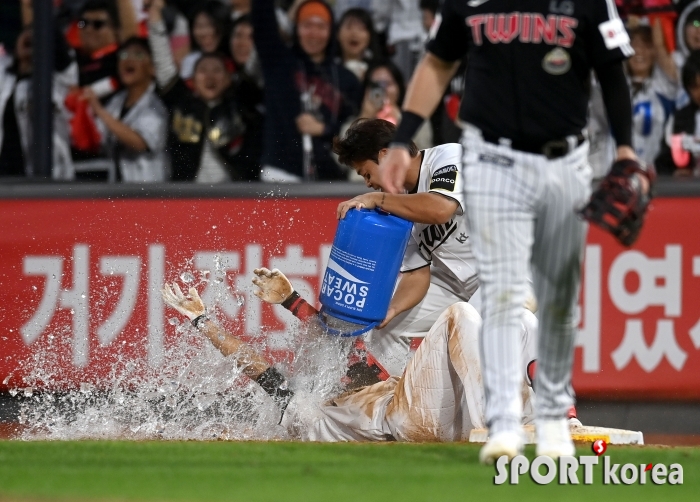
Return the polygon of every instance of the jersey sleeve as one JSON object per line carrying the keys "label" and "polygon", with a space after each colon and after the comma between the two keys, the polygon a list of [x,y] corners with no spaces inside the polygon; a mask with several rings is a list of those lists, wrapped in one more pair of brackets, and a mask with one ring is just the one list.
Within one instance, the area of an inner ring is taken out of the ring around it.
{"label": "jersey sleeve", "polygon": [[454,200],[458,205],[456,214],[461,216],[464,212],[463,180],[462,167],[462,147],[458,144],[447,144],[437,147],[435,149],[435,156],[430,164],[430,177],[428,187],[428,191],[442,195]]}
{"label": "jersey sleeve", "polygon": [[631,46],[629,36],[622,21],[619,16],[614,0],[591,0],[589,4],[590,10],[590,26],[587,32],[587,48],[593,67],[606,63],[625,59],[633,55],[634,51]]}
{"label": "jersey sleeve", "polygon": [[432,263],[422,255],[415,237],[411,236],[406,249],[400,271],[401,273],[408,272],[422,268],[429,265]]}
{"label": "jersey sleeve", "polygon": [[431,30],[431,36],[426,49],[443,61],[456,61],[462,59],[468,50],[469,38],[469,31],[464,19],[454,8],[454,0],[445,0],[441,10],[436,19],[435,24]]}

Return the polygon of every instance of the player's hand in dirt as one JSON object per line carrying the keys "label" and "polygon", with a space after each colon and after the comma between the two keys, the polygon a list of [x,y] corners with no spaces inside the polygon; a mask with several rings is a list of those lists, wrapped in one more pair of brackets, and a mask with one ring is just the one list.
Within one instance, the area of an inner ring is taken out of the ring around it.
{"label": "player's hand in dirt", "polygon": [[252,281],[259,289],[254,292],[255,295],[265,302],[273,304],[281,304],[293,293],[294,289],[291,283],[283,273],[276,269],[270,270],[266,268],[261,268],[253,270],[256,276]]}
{"label": "player's hand in dirt", "polygon": [[[378,203],[381,199],[381,195],[376,193],[370,193],[366,194],[363,194],[347,201],[340,203],[337,209],[337,219],[344,219],[348,211],[353,208],[358,209],[366,208],[367,209],[373,209],[378,207]],[[378,199],[377,195],[380,195]]]}
{"label": "player's hand in dirt", "polygon": [[202,300],[199,296],[197,290],[193,287],[189,288],[188,296],[185,296],[176,282],[171,285],[167,284],[161,291],[165,303],[175,309],[182,314],[186,316],[191,320],[204,314],[206,310]]}
{"label": "player's hand in dirt", "polygon": [[386,155],[382,158],[379,164],[379,171],[380,183],[383,190],[387,192],[396,194],[404,192],[404,184],[407,172],[410,166],[411,157],[407,149],[399,147],[397,148],[389,148]]}

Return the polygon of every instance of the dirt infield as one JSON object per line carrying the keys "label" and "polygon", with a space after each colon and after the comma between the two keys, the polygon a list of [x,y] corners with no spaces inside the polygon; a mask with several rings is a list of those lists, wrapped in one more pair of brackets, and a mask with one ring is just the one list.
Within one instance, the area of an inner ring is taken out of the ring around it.
{"label": "dirt infield", "polygon": [[[649,433],[644,435],[645,445],[683,446],[700,446],[700,435],[686,434],[669,434]],[[18,423],[4,422],[0,422],[0,440],[17,439],[27,427]]]}

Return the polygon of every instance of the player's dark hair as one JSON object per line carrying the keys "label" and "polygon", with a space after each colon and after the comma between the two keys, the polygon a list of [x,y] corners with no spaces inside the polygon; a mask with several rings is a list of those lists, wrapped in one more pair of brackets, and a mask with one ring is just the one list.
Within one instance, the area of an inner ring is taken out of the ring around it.
{"label": "player's dark hair", "polygon": [[688,57],[682,69],[682,83],[685,90],[689,93],[689,89],[696,86],[697,77],[700,76],[700,50],[696,51],[692,51]]}
{"label": "player's dark hair", "polygon": [[119,20],[118,13],[116,9],[116,5],[113,1],[105,0],[87,0],[78,11],[78,17],[82,17],[85,13],[90,12],[101,11],[106,12],[110,21],[110,25],[115,28],[119,27]]}
{"label": "player's dark hair", "polygon": [[[362,118],[355,120],[342,138],[336,136],[333,141],[333,152],[338,155],[340,164],[349,166],[357,162],[362,162],[370,160],[378,164],[378,155],[381,150],[388,147],[394,136],[397,127],[390,122],[380,119],[371,119]],[[409,154],[413,157],[417,156],[419,151],[416,145],[412,141],[409,146]]]}

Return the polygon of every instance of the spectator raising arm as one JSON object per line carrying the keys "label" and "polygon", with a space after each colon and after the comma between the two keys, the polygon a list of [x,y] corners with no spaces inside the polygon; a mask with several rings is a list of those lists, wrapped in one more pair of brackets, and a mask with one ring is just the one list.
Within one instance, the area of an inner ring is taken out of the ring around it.
{"label": "spectator raising arm", "polygon": [[663,29],[661,24],[661,20],[658,17],[652,27],[653,44],[656,52],[656,61],[658,66],[672,83],[678,83],[678,70],[675,61],[667,49],[667,46],[665,42]]}
{"label": "spectator raising arm", "polygon": [[149,10],[149,41],[153,55],[157,85],[162,89],[168,88],[178,76],[178,71],[169,44],[165,26],[162,15],[162,11],[165,4],[164,0],[153,0]]}
{"label": "spectator raising arm", "polygon": [[119,32],[119,39],[121,43],[133,37],[138,35],[138,23],[134,5],[132,0],[116,0],[120,27]]}

